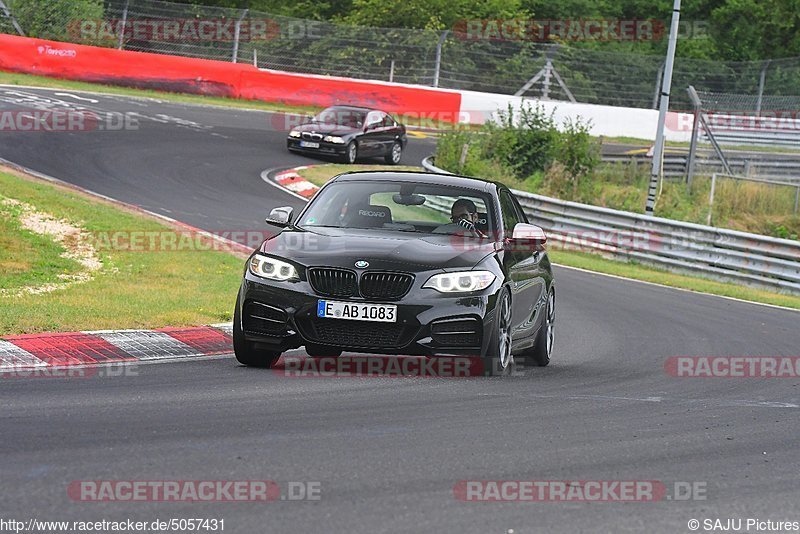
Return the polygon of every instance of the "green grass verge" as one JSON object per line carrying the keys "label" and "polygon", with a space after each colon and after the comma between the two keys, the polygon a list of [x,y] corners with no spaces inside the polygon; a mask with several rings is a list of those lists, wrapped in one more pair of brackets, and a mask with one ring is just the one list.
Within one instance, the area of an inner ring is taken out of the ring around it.
{"label": "green grass verge", "polygon": [[53,88],[104,93],[126,96],[153,98],[165,101],[180,103],[221,106],[226,107],[297,113],[315,113],[323,108],[308,106],[294,106],[285,104],[251,100],[196,95],[108,85],[32,75],[4,72],[0,71],[0,84]]}
{"label": "green grass verge", "polygon": [[[102,249],[99,253],[104,265],[91,281],[53,292],[35,295],[0,296],[0,334],[124,328],[148,328],[205,324],[230,320],[242,270],[242,260],[226,252],[206,250],[132,251]],[[158,221],[57,186],[0,172],[0,189],[5,197],[12,198],[34,205],[39,210],[67,220],[91,232],[141,231],[152,232],[171,232],[170,228]],[[57,245],[28,237],[14,231],[13,225],[7,225],[4,229],[12,230],[8,249],[4,246],[0,262],[15,262],[15,270],[4,283],[15,284],[37,281],[34,271],[38,269],[45,278],[66,267],[54,260],[62,250]]]}
{"label": "green grass verge", "polygon": [[[22,228],[18,218],[22,211],[19,207],[0,205],[0,289],[12,290],[26,286],[38,286],[50,282],[58,282],[58,274],[73,274],[81,269],[77,261],[60,256],[65,250],[49,238]],[[0,202],[5,198],[0,194]]]}
{"label": "green grass verge", "polygon": [[[595,254],[566,250],[551,250],[549,254],[554,262],[563,265],[667,286],[740,299],[744,300],[800,309],[800,297],[780,294],[758,289],[691,276],[678,274],[643,265],[612,260]],[[351,170],[404,169],[400,167],[327,164],[315,166],[298,171],[300,175],[318,185],[322,185],[336,174]],[[409,171],[415,168],[404,168]]]}

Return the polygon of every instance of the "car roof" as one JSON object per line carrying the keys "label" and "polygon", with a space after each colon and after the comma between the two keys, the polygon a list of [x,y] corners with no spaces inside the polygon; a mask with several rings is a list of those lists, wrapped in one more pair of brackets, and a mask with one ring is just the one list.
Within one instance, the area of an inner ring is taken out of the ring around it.
{"label": "car roof", "polygon": [[488,191],[495,187],[504,187],[500,183],[462,175],[448,175],[423,171],[393,171],[354,171],[346,172],[335,177],[331,181],[341,182],[346,181],[355,181],[380,180],[402,182],[407,182],[460,187],[484,191]]}
{"label": "car roof", "polygon": [[362,106],[343,104],[338,105],[334,105],[330,106],[324,109],[348,109],[362,111],[382,111],[380,109]]}

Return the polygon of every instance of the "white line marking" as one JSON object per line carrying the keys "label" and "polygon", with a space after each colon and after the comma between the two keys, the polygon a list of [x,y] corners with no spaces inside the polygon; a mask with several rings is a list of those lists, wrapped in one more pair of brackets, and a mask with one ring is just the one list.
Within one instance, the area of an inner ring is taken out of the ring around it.
{"label": "white line marking", "polygon": [[[650,397],[628,397],[604,395],[561,395],[529,394],[522,397],[557,400],[586,401],[625,401],[629,402],[666,403],[691,404],[702,403],[714,407],[752,407],[775,408],[800,408],[800,405],[794,403],[777,401],[762,401],[733,399],[729,400],[723,399],[714,399],[702,398],[698,399],[688,398]],[[489,396],[504,397],[507,395],[484,393],[477,396]]]}
{"label": "white line marking", "polygon": [[58,92],[53,94],[56,96],[70,97],[77,100],[86,101],[92,103],[99,103],[99,100],[88,98],[81,97],[70,93]]}
{"label": "white line marking", "polygon": [[[552,264],[562,268],[613,278],[621,280],[639,283],[677,291],[686,292],[697,295],[702,295],[730,300],[737,302],[767,307],[782,310],[794,312],[800,312],[800,310],[783,306],[746,300],[728,296],[721,295],[666,285],[653,282],[624,277],[617,275],[611,274],[555,263]],[[701,281],[706,279],[698,278]],[[737,287],[746,287],[744,286],[734,286]]]}

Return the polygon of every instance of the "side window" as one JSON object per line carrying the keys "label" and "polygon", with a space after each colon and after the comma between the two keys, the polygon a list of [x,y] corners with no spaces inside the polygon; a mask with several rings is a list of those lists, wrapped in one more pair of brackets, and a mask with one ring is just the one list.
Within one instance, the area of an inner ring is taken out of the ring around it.
{"label": "side window", "polygon": [[385,127],[393,127],[395,126],[395,122],[390,115],[386,114],[383,114],[383,119],[382,126]]}
{"label": "side window", "polygon": [[516,208],[517,213],[521,223],[529,223],[527,216],[524,211],[517,198],[512,195],[512,200]]}
{"label": "side window", "polygon": [[373,127],[380,126],[382,119],[380,112],[372,111],[367,114],[366,119],[366,126]]}
{"label": "side window", "polygon": [[500,195],[500,205],[502,213],[503,227],[506,237],[510,237],[516,224],[522,221],[513,198],[507,190],[501,190]]}

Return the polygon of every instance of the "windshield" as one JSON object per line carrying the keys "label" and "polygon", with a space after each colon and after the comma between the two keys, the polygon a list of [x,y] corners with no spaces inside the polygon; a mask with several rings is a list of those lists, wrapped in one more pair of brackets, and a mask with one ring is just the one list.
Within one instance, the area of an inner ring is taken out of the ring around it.
{"label": "windshield", "polygon": [[472,189],[401,182],[372,181],[356,182],[336,182],[324,188],[315,198],[298,222],[298,226],[307,228],[318,227],[377,229],[387,231],[458,235],[480,238],[493,235],[495,226],[491,199],[489,195]]}
{"label": "windshield", "polygon": [[359,129],[363,127],[366,115],[366,110],[359,110],[351,108],[335,107],[331,107],[322,111],[313,118],[314,123],[322,124],[328,126],[342,126],[350,128]]}

